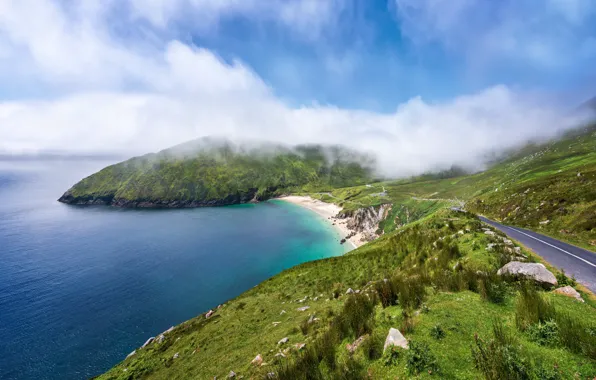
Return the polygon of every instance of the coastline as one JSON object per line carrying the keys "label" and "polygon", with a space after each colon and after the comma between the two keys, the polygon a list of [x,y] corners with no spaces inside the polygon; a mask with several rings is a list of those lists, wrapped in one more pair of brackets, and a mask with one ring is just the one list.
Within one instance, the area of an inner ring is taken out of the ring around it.
{"label": "coastline", "polygon": [[342,208],[334,204],[325,202],[306,196],[289,195],[277,198],[276,199],[289,202],[300,206],[310,210],[322,217],[337,230],[342,238],[352,235],[349,239],[346,239],[346,244],[350,244],[355,249],[363,245],[362,234],[352,230],[347,226],[348,220],[335,218],[342,209]]}

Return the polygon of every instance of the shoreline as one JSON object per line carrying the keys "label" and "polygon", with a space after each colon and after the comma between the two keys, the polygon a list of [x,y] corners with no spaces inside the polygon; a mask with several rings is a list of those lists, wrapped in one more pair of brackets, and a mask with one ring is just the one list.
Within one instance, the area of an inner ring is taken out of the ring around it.
{"label": "shoreline", "polygon": [[336,218],[337,214],[343,209],[335,204],[325,202],[306,196],[291,195],[275,198],[276,199],[288,202],[305,208],[314,212],[323,218],[335,228],[343,239],[350,235],[354,235],[345,241],[350,244],[354,250],[355,249],[363,245],[361,233],[356,233],[347,226],[347,219],[340,219]]}

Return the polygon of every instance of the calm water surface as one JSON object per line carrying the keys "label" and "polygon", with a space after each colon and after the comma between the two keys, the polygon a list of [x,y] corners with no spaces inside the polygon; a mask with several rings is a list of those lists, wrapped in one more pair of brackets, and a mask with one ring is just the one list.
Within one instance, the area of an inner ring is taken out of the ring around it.
{"label": "calm water surface", "polygon": [[340,237],[326,222],[312,212],[284,202],[276,201],[253,205],[182,210],[126,210],[107,207],[78,207],[64,205],[54,201],[74,182],[104,166],[108,162],[55,160],[50,162],[0,161],[0,379],[82,379],[101,373],[120,361],[148,338],[235,296],[282,270],[306,261],[343,254],[345,248],[337,243]]}

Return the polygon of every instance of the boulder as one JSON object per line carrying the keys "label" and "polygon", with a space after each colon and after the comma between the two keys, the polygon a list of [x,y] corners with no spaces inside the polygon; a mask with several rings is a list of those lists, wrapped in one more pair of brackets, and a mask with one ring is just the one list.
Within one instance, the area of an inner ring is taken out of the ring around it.
{"label": "boulder", "polygon": [[236,373],[234,371],[230,371],[230,372],[227,377],[228,378],[234,378],[236,377]]}
{"label": "boulder", "polygon": [[402,347],[400,348],[408,349],[408,342],[404,336],[402,335],[400,331],[394,328],[390,328],[389,332],[386,338],[384,346],[384,351],[393,346]]}
{"label": "boulder", "polygon": [[537,263],[525,263],[517,261],[512,261],[507,264],[497,271],[497,275],[510,275],[516,277],[521,277],[534,280],[536,282],[546,287],[556,286],[557,282],[556,278],[543,264]]}
{"label": "boulder", "polygon": [[304,311],[308,310],[311,307],[307,306],[303,306],[303,307],[298,308],[295,310],[303,312]]}
{"label": "boulder", "polygon": [[293,346],[298,350],[302,350],[306,345],[305,343],[298,343]]}
{"label": "boulder", "polygon": [[209,310],[206,314],[205,316],[207,319],[211,317],[214,313],[214,311],[213,310]]}
{"label": "boulder", "polygon": [[495,234],[494,232],[490,230],[486,230],[485,233],[485,234],[490,236],[494,236]]}
{"label": "boulder", "polygon": [[258,366],[262,365],[263,361],[263,359],[261,355],[259,353],[251,362],[252,365]]}
{"label": "boulder", "polygon": [[354,292],[355,291],[351,288],[347,288],[349,289],[346,291],[346,294],[353,294]]}
{"label": "boulder", "polygon": [[173,359],[177,359],[179,357],[179,353],[178,352],[174,354]]}
{"label": "boulder", "polygon": [[161,343],[165,340],[165,336],[164,334],[161,334],[157,337],[156,341],[157,339],[157,343]]}
{"label": "boulder", "polygon": [[554,291],[554,293],[563,295],[571,298],[575,298],[577,300],[581,302],[585,302],[584,301],[581,296],[573,287],[569,286],[566,286],[558,288]]}

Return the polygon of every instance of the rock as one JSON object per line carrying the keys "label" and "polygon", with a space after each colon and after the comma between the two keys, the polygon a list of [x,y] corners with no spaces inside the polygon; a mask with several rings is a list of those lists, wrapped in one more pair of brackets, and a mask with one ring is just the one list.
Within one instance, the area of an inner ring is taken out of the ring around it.
{"label": "rock", "polygon": [[356,291],[355,289],[355,294],[359,294],[360,292],[360,291],[358,288]]}
{"label": "rock", "polygon": [[282,338],[281,340],[279,340],[277,344],[280,345],[287,343],[289,340],[289,338],[287,337]]}
{"label": "rock", "polygon": [[408,342],[404,336],[402,335],[400,331],[394,328],[390,328],[389,332],[386,338],[384,346],[384,351],[386,351],[389,347],[394,346],[400,347],[406,349],[408,349]]}
{"label": "rock", "polygon": [[151,337],[140,347],[143,348],[144,348],[150,344],[155,340],[155,337]]}
{"label": "rock", "polygon": [[295,310],[302,312],[307,310],[311,307],[307,306],[303,306],[303,307],[298,308]]}
{"label": "rock", "polygon": [[286,313],[285,309],[284,311],[283,309],[280,313],[280,315],[282,315]]}
{"label": "rock", "polygon": [[272,322],[273,326],[277,326],[282,323],[279,321],[274,321],[276,322]]}
{"label": "rock", "polygon": [[293,346],[298,350],[302,350],[306,345],[305,343],[298,343]]}
{"label": "rock", "polygon": [[214,311],[213,310],[209,310],[206,314],[205,316],[207,319],[211,317],[214,313]]}
{"label": "rock", "polygon": [[464,231],[463,230],[459,230],[458,233],[460,235],[464,235]]}
{"label": "rock", "polygon": [[347,344],[346,346],[348,350],[350,353],[354,353],[355,351],[369,335],[367,334],[365,335],[364,335],[355,340],[352,344]]}
{"label": "rock", "polygon": [[494,236],[496,234],[492,231],[490,230],[486,230],[488,231],[485,231],[485,234],[490,236]]}
{"label": "rock", "polygon": [[262,365],[263,361],[263,359],[261,355],[259,353],[251,362],[252,365],[258,366]]}
{"label": "rock", "polygon": [[178,352],[174,354],[173,359],[177,359],[179,357],[179,353]]}
{"label": "rock", "polygon": [[575,298],[577,300],[581,302],[585,302],[582,298],[581,296],[573,287],[569,286],[565,286],[557,289],[553,291],[555,292],[554,293],[563,295],[571,298]]}
{"label": "rock", "polygon": [[521,254],[521,248],[519,247],[514,247],[514,250],[516,254]]}
{"label": "rock", "polygon": [[498,245],[495,243],[489,243],[486,248],[486,250],[490,251],[491,250],[496,246]]}
{"label": "rock", "polygon": [[133,351],[126,356],[126,360],[127,359],[135,355],[136,354],[136,350]]}
{"label": "rock", "polygon": [[315,319],[315,315],[314,314],[310,315],[310,316],[307,322],[308,324],[312,324],[313,323]]}
{"label": "rock", "polygon": [[227,377],[228,378],[234,378],[236,377],[236,373],[234,371],[230,371],[230,372]]}
{"label": "rock", "polygon": [[281,357],[285,358],[286,357],[284,353],[280,352],[278,353],[277,353],[273,356],[276,357]]}
{"label": "rock", "polygon": [[174,326],[171,326],[170,328],[163,332],[164,335],[173,331],[174,330]]}
{"label": "rock", "polygon": [[531,279],[540,284],[547,287],[556,286],[557,282],[556,278],[543,264],[537,263],[525,263],[517,261],[512,261],[507,264],[498,270],[497,274],[500,275],[508,274],[517,277],[522,277]]}
{"label": "rock", "polygon": [[355,291],[351,288],[347,288],[349,289],[346,291],[346,294],[353,294],[354,292]]}
{"label": "rock", "polygon": [[511,246],[513,246],[513,242],[509,239],[503,239],[503,241],[506,245]]}
{"label": "rock", "polygon": [[342,244],[346,243],[346,239],[344,238],[343,237],[340,241],[340,244]]}
{"label": "rock", "polygon": [[157,338],[157,343],[161,343],[165,340],[165,336],[164,334],[160,334]]}
{"label": "rock", "polygon": [[547,225],[550,221],[551,220],[547,220],[539,222],[540,225]]}

